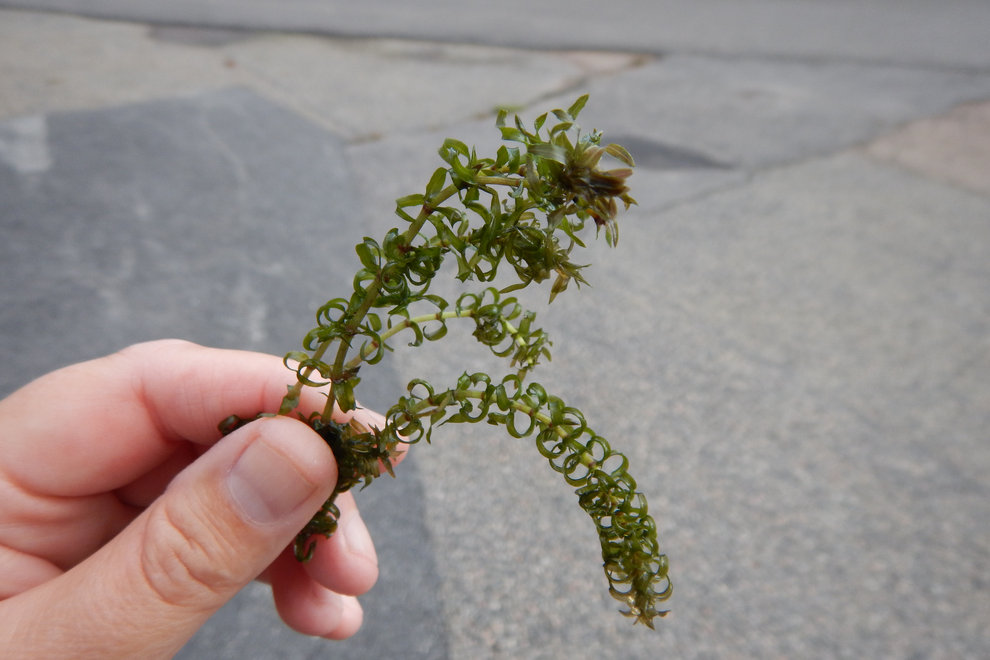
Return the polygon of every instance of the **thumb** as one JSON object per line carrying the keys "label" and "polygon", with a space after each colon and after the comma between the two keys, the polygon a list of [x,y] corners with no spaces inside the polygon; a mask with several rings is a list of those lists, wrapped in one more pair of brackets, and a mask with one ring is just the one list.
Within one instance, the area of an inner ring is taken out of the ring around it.
{"label": "thumb", "polygon": [[13,629],[33,637],[12,646],[31,650],[34,657],[59,657],[67,652],[73,657],[171,657],[215,611],[271,564],[331,493],[337,476],[331,450],[306,424],[286,418],[267,418],[248,425],[226,437],[179,474],[160,497],[105,547],[65,574],[3,603],[12,607],[21,623]]}

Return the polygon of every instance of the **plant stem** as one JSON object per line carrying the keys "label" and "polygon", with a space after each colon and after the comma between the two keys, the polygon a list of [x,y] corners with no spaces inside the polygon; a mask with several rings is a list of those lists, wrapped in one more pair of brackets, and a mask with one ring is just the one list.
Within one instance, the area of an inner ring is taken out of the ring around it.
{"label": "plant stem", "polygon": [[500,176],[489,176],[479,175],[475,178],[475,182],[479,185],[504,185],[512,188],[516,188],[522,183],[524,179]]}
{"label": "plant stem", "polygon": [[[508,405],[512,410],[526,415],[538,421],[548,428],[552,428],[557,435],[562,439],[566,438],[570,433],[573,427],[569,424],[554,424],[552,418],[521,401],[514,399],[510,399]],[[487,401],[488,397],[485,390],[452,390],[451,392],[457,401],[468,399]],[[433,401],[434,397],[422,401],[413,411],[417,417],[428,417],[433,411],[429,409],[436,405]],[[590,469],[597,467],[598,463],[593,456],[586,452],[582,452],[579,458],[580,463]]]}
{"label": "plant stem", "polygon": [[404,330],[423,323],[446,320],[454,318],[464,318],[473,316],[475,310],[454,310],[452,311],[431,313],[403,320],[379,335],[380,342],[376,341],[366,344],[359,353],[349,361],[342,366],[345,371],[358,367],[364,359],[388,339]]}
{"label": "plant stem", "polygon": [[[327,402],[322,413],[323,419],[331,419],[335,401],[333,394],[333,379],[346,373],[345,361],[350,345],[349,339],[375,304],[382,285],[380,273],[364,288],[362,304],[350,317],[344,327],[332,368]],[[410,245],[438,205],[457,193],[458,188],[451,184],[441,191],[422,206],[419,213],[401,237],[403,244]],[[325,341],[313,355],[320,359],[336,338]],[[311,369],[296,382],[298,386],[302,387],[302,378],[309,375]]]}
{"label": "plant stem", "polygon": [[[472,318],[476,314],[476,309],[456,309],[448,311],[431,313],[409,318],[398,323],[379,335],[379,341],[375,341],[365,344],[356,356],[342,366],[344,372],[357,368],[369,354],[375,351],[389,339],[402,331],[418,325],[435,321],[443,321],[454,319]],[[525,342],[519,335],[518,329],[508,320],[502,319],[502,323],[515,344],[519,346],[525,346]]]}

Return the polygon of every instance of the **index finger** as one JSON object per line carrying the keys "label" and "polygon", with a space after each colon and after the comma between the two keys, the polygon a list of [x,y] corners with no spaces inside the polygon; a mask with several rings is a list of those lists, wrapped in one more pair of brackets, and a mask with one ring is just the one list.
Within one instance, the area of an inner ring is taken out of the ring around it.
{"label": "index finger", "polygon": [[[0,428],[5,439],[0,445],[0,469],[25,489],[57,495],[76,496],[120,488],[172,456],[180,442],[208,447],[219,439],[218,422],[232,414],[248,417],[264,411],[275,412],[294,377],[278,357],[245,351],[212,349],[173,339],[135,345],[115,354],[55,371],[30,383],[0,402]],[[311,388],[304,388],[299,408],[302,413],[322,409],[326,398]]]}

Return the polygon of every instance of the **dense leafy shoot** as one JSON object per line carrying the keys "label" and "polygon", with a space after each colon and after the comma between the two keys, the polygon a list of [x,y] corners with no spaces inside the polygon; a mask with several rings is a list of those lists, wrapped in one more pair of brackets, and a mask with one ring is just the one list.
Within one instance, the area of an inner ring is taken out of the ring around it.
{"label": "dense leafy shoot", "polygon": [[[618,242],[617,206],[634,204],[625,185],[635,163],[629,153],[617,144],[602,145],[599,131],[582,134],[575,121],[588,98],[582,95],[568,110],[556,110],[538,117],[530,130],[517,116],[511,125],[503,112],[496,121],[505,142],[493,158],[482,158],[460,140],[447,139],[438,152],[445,165],[434,172],[423,193],[398,198],[396,213],[406,224],[388,231],[380,242],[368,237],[355,247],[360,264],[350,296],[331,299],[316,312],[317,325],[304,337],[303,350],[287,353],[284,363],[296,372],[297,382],[290,387],[277,414],[294,414],[303,387],[325,387],[329,397],[323,412],[304,418],[331,446],[339,463],[339,479],[334,494],[296,538],[295,553],[303,561],[313,554],[312,536],[333,534],[337,523],[336,495],[362,482],[366,485],[379,476],[382,466],[391,473],[391,459],[400,445],[430,440],[435,427],[447,423],[483,421],[502,426],[512,437],[534,436],[538,450],[575,490],[581,507],[592,517],[598,532],[611,593],[629,608],[625,613],[652,628],[660,603],[671,595],[666,556],[660,552],[655,524],[628,470],[628,460],[588,426],[582,413],[535,383],[524,383],[528,373],[550,354],[547,334],[534,325],[535,315],[523,309],[510,292],[553,278],[549,294],[551,301],[572,283],[584,283],[580,266],[571,260],[572,249],[585,246],[580,235],[590,220],[612,246]],[[450,387],[439,389],[419,378],[409,383],[407,391],[387,413],[387,423],[382,430],[332,422],[332,409],[353,410],[361,366],[381,361],[399,333],[412,347],[442,338],[453,319],[474,322],[474,338],[510,363],[510,373],[497,380],[484,373],[464,374]],[[447,257],[455,260],[457,278],[465,282],[491,282],[506,265],[515,274],[515,282],[500,289],[487,285],[452,302],[428,292],[432,281]],[[603,172],[598,166],[606,155],[625,166]],[[232,415],[220,426],[226,433],[247,421]]]}

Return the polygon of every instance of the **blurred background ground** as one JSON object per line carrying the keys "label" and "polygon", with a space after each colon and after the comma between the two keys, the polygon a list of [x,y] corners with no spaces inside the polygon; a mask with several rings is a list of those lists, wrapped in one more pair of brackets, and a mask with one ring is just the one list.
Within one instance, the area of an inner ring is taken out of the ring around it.
{"label": "blurred background ground", "polygon": [[[356,242],[394,226],[392,199],[423,188],[445,136],[492,149],[496,107],[515,107],[528,119],[591,92],[582,123],[629,147],[640,164],[631,184],[641,204],[620,218],[622,238],[615,252],[596,244],[588,253],[590,286],[544,307],[545,292],[526,297],[554,339],[554,359],[536,378],[585,411],[592,424],[627,454],[660,528],[675,584],[672,612],[654,632],[629,626],[606,593],[593,527],[527,441],[511,441],[487,428],[447,429],[403,465],[399,476],[358,494],[379,549],[383,579],[365,599],[366,626],[354,639],[339,644],[303,638],[280,626],[265,586],[251,586],[183,649],[183,658],[656,658],[810,657],[973,658],[990,655],[990,253],[990,7],[976,0],[853,3],[809,1],[533,3],[153,2],[0,1],[0,316],[3,395],[47,370],[155,337],[177,336],[207,344],[282,353],[296,347],[318,303],[349,288]],[[442,381],[487,364],[464,335],[445,348],[398,352],[361,383],[364,402],[384,408],[421,372]],[[463,344],[468,363],[449,360]]]}

